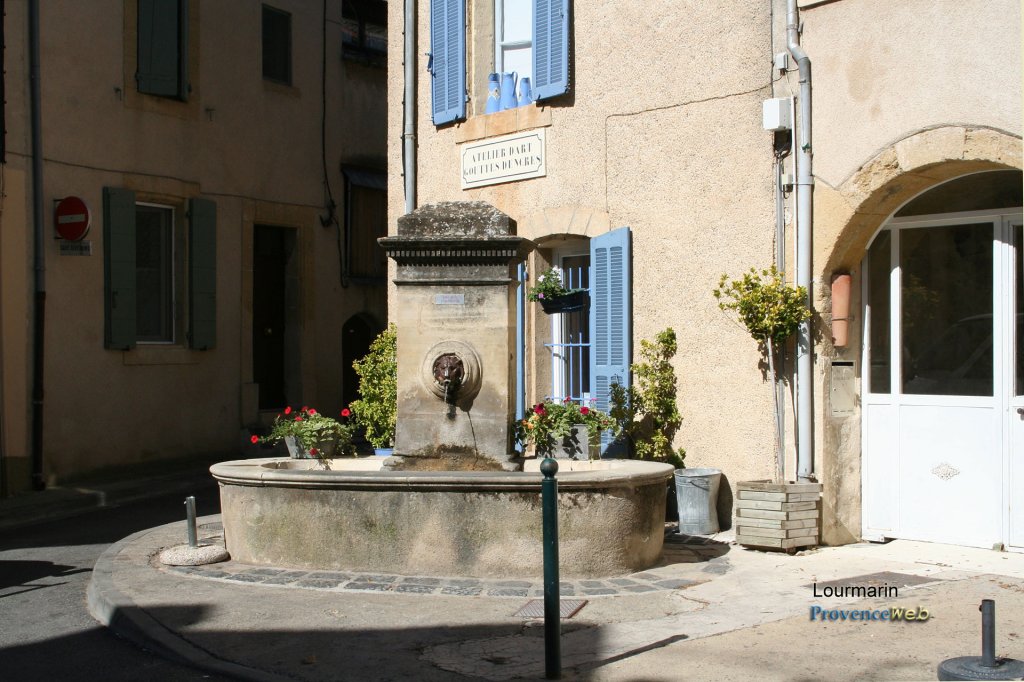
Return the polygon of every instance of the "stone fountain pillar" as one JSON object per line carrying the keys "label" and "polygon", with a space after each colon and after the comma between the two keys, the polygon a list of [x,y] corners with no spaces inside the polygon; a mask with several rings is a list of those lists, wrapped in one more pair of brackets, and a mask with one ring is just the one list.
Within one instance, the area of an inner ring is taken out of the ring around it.
{"label": "stone fountain pillar", "polygon": [[528,240],[514,236],[511,218],[484,202],[443,202],[422,207],[398,219],[397,235],[378,240],[397,265],[397,294],[391,316],[397,325],[398,385],[395,454],[406,457],[477,457],[490,459],[506,468],[512,468],[512,422],[514,418],[515,269],[532,247]]}

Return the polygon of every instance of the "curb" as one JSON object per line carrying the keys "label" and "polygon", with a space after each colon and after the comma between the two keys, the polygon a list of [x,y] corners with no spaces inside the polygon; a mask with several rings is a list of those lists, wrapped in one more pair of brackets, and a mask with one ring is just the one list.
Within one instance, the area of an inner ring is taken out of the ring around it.
{"label": "curb", "polygon": [[113,576],[114,566],[118,556],[126,546],[152,532],[183,523],[176,522],[137,532],[111,545],[96,561],[87,590],[87,604],[89,612],[96,620],[119,636],[166,659],[195,668],[238,679],[256,682],[283,682],[292,678],[252,668],[220,658],[191,643],[185,638],[166,627],[137,605],[115,586]]}

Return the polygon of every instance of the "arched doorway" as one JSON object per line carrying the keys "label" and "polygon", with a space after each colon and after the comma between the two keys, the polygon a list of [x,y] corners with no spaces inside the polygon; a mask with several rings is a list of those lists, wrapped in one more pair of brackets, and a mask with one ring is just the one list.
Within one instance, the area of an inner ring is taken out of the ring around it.
{"label": "arched doorway", "polygon": [[1022,172],[994,171],[961,176],[922,193],[899,209],[872,239],[863,265],[864,281],[863,472],[863,535],[868,538],[895,537],[988,547],[1003,545],[1024,550],[1024,457],[1024,235],[1022,231]]}
{"label": "arched doorway", "polygon": [[358,377],[353,367],[353,361],[360,359],[366,355],[373,340],[382,331],[382,327],[364,314],[356,314],[349,318],[343,326],[343,345],[342,349],[343,369],[342,383],[343,393],[343,404],[347,405],[360,397],[358,390]]}

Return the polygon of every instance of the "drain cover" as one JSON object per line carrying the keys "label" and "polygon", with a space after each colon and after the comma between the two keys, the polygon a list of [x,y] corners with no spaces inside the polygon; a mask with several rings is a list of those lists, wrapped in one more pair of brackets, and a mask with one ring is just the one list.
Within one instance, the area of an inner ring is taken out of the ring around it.
{"label": "drain cover", "polygon": [[[532,599],[513,616],[527,619],[544,618],[544,603],[543,599]],[[559,602],[559,614],[561,619],[573,618],[588,602],[588,600],[570,599],[561,599]]]}
{"label": "drain cover", "polygon": [[[850,587],[876,588],[879,596],[885,595],[885,588],[893,588],[909,587],[926,583],[935,582],[939,580],[932,576],[924,576],[886,571],[825,582],[815,584],[818,590],[828,587],[840,590],[842,595],[843,588]],[[856,596],[854,593],[848,596]]]}

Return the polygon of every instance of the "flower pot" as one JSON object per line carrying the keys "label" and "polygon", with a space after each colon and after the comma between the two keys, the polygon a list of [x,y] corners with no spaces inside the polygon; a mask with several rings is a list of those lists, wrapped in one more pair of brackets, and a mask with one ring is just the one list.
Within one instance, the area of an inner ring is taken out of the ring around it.
{"label": "flower pot", "polygon": [[375,456],[380,457],[388,457],[393,456],[394,452],[393,446],[388,448],[374,448],[374,452]]}
{"label": "flower pot", "polygon": [[[311,459],[317,457],[306,450],[301,441],[297,436],[285,436],[284,441],[288,450],[290,457],[294,459]],[[336,450],[336,443],[333,441],[327,441],[316,444],[320,455],[326,458],[332,458]]]}
{"label": "flower pot", "polygon": [[722,470],[711,468],[693,468],[691,469],[676,469],[675,476],[676,496],[680,534],[695,535],[713,534],[720,531],[717,513],[717,502]]}
{"label": "flower pot", "polygon": [[820,532],[820,500],[822,485],[818,483],[774,483],[770,481],[748,481],[736,483],[736,491],[734,524],[737,544],[762,548],[773,548],[793,551],[797,548],[817,545]]}
{"label": "flower pot", "polygon": [[560,437],[552,437],[536,442],[536,453],[539,458],[550,457],[557,459],[589,460],[589,435],[587,426],[583,424],[578,424],[571,427],[568,433]]}
{"label": "flower pot", "polygon": [[545,313],[549,314],[580,311],[586,309],[589,305],[589,292],[586,290],[577,290],[561,296],[544,298],[539,300],[542,308]]}

